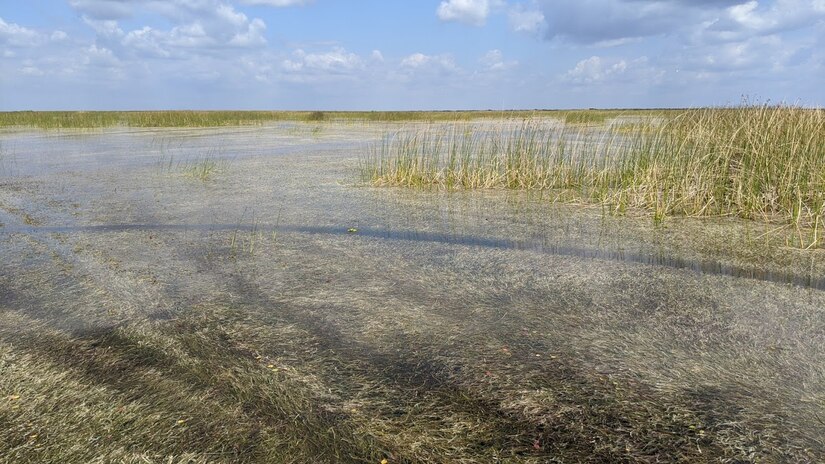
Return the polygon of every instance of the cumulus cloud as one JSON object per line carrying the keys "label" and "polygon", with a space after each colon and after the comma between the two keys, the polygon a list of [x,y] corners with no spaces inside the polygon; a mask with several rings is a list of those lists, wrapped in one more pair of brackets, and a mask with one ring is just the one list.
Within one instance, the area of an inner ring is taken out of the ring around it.
{"label": "cumulus cloud", "polygon": [[[275,8],[305,6],[314,0],[66,0],[76,14],[60,22],[62,31],[37,27],[33,24],[0,18],[0,55],[8,87],[22,90],[4,98],[6,107],[53,106],[58,99],[66,107],[111,101],[132,101],[125,106],[144,107],[152,100],[157,107],[206,105],[204,95],[223,95],[232,107],[242,98],[234,89],[249,89],[245,106],[283,104],[285,98],[295,106],[314,104],[313,96],[344,104],[409,107],[483,106],[488,107],[527,106],[633,105],[715,103],[746,93],[821,102],[823,93],[815,77],[825,71],[825,0],[483,0],[441,0],[421,7],[441,20],[480,26],[487,23],[493,38],[510,31],[553,42],[549,45],[522,43],[518,63],[502,43],[470,51],[446,37],[431,38],[444,46],[443,53],[381,46],[382,36],[352,38],[329,36],[335,32],[308,23],[300,50],[281,45],[297,38],[287,37],[269,46],[266,19],[279,13]],[[65,89],[61,95],[37,93],[45,81]],[[343,46],[336,42],[311,42],[320,37],[354,41]],[[167,95],[178,95],[188,92],[192,100],[166,101]]]}
{"label": "cumulus cloud", "polygon": [[86,49],[85,52],[84,64],[100,67],[110,68],[120,66],[120,60],[115,57],[112,51],[104,47],[99,47],[93,44]]}
{"label": "cumulus cloud", "polygon": [[[255,48],[263,47],[266,43],[265,36],[266,24],[259,18],[251,19],[228,4],[218,0],[171,0],[167,2],[159,2],[152,0],[136,0],[128,2],[120,0],[73,0],[72,6],[82,13],[83,21],[96,32],[98,44],[105,46],[121,57],[133,54],[143,57],[166,58],[183,58],[222,49]],[[121,27],[119,19],[111,19],[131,15],[144,10],[167,18],[174,24],[169,30],[146,26],[126,32]]]}
{"label": "cumulus cloud", "polygon": [[717,17],[703,24],[699,35],[706,40],[729,41],[742,40],[749,37],[769,35],[811,26],[825,19],[825,0],[777,0],[774,4],[761,5],[756,1],[749,1],[728,7],[724,12]]}
{"label": "cumulus cloud", "polygon": [[446,54],[436,55],[427,55],[420,53],[414,53],[402,59],[399,67],[411,70],[429,70],[452,71],[457,69],[454,59],[451,55]]}
{"label": "cumulus cloud", "polygon": [[68,38],[68,35],[64,32],[60,30],[56,30],[51,34],[50,39],[53,41],[57,42],[62,41]]}
{"label": "cumulus cloud", "polygon": [[569,70],[565,75],[566,79],[573,82],[582,83],[590,83],[604,80],[611,76],[625,72],[627,65],[626,61],[621,60],[611,64],[607,64],[600,56],[592,56],[578,62],[573,69]]}
{"label": "cumulus cloud", "polygon": [[364,60],[358,55],[348,51],[342,47],[335,47],[328,51],[308,53],[302,49],[295,50],[290,59],[283,60],[281,64],[282,70],[289,74],[301,76],[312,79],[322,78],[347,77],[364,68]]}
{"label": "cumulus cloud", "polygon": [[478,26],[484,25],[493,7],[497,7],[503,4],[501,0],[445,0],[441,2],[436,11],[438,18],[444,21],[456,21]]}
{"label": "cumulus cloud", "polygon": [[546,26],[544,13],[535,5],[530,8],[526,7],[522,4],[518,4],[510,8],[508,15],[510,28],[516,32],[523,32],[531,34],[536,34],[543,30]]}
{"label": "cumulus cloud", "polygon": [[627,82],[632,81],[639,84],[651,84],[658,83],[663,76],[663,71],[657,69],[650,64],[648,57],[642,57],[632,60],[603,58],[599,56],[592,56],[579,62],[563,75],[563,80],[571,83],[583,85],[610,82]]}
{"label": "cumulus cloud", "polygon": [[704,79],[717,75],[724,76],[739,74],[767,73],[780,71],[789,66],[797,65],[806,58],[810,56],[811,50],[804,46],[800,46],[788,43],[776,35],[751,37],[745,40],[718,44],[711,47],[694,47],[675,57],[671,57],[662,60],[674,67],[678,67],[683,72],[688,72]]}
{"label": "cumulus cloud", "polygon": [[516,61],[506,61],[502,52],[498,49],[494,49],[489,51],[482,56],[479,61],[487,71],[501,71],[514,67],[519,63]]}
{"label": "cumulus cloud", "polygon": [[20,70],[21,74],[28,76],[33,76],[37,77],[45,75],[45,72],[41,69],[33,64],[33,63],[29,61],[24,63]]}
{"label": "cumulus cloud", "polygon": [[7,23],[0,17],[0,45],[6,45],[18,47],[27,47],[39,44],[43,42],[43,36],[36,31],[19,25],[14,23]]}
{"label": "cumulus cloud", "polygon": [[825,25],[825,0],[775,0],[771,1],[733,0],[534,0],[545,18],[546,29],[542,36],[549,40],[575,43],[584,46],[613,46],[634,44],[644,50],[655,40],[657,47],[663,47],[662,53],[644,61],[613,59],[595,56],[580,61],[562,76],[564,81],[578,85],[633,79],[659,81],[667,77],[689,85],[690,79],[722,81],[728,79],[759,75],[761,79],[776,79],[793,67],[812,60],[817,40],[804,32]]}
{"label": "cumulus cloud", "polygon": [[250,22],[245,30],[241,29],[228,41],[228,45],[239,47],[248,47],[261,46],[266,44],[266,40],[263,36],[266,26],[264,22],[259,18],[255,18]]}
{"label": "cumulus cloud", "polygon": [[82,18],[85,24],[94,30],[98,37],[108,40],[116,40],[124,36],[124,31],[120,28],[118,23],[116,20],[106,19],[96,19],[92,17],[84,15]]}

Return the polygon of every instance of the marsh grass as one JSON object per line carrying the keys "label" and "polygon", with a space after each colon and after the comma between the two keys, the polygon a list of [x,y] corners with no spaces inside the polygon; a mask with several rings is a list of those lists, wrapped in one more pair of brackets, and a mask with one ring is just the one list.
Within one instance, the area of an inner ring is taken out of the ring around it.
{"label": "marsh grass", "polygon": [[565,123],[570,124],[591,124],[600,125],[605,123],[609,117],[614,116],[614,112],[594,110],[588,110],[584,111],[568,111],[563,114]]}
{"label": "marsh grass", "polygon": [[185,162],[181,169],[186,176],[205,182],[213,178],[215,174],[225,169],[227,165],[226,161],[210,155],[206,155],[208,156]]}
{"label": "marsh grass", "polygon": [[[236,258],[242,255],[249,256],[254,256],[256,251],[262,242],[267,236],[254,210],[250,212],[245,208],[238,222],[238,226],[233,230],[229,240],[229,249],[231,258]],[[277,233],[273,231],[268,234],[274,243],[277,238]],[[249,226],[243,227],[246,217],[249,217]]]}
{"label": "marsh grass", "polygon": [[199,156],[179,158],[173,154],[168,152],[163,153],[156,163],[159,173],[166,174],[181,174],[185,177],[204,182],[210,181],[218,174],[227,170],[230,165],[230,161],[221,155],[220,151],[211,151]]}
{"label": "marsh grass", "polygon": [[114,127],[164,128],[169,127],[218,127],[260,125],[282,121],[311,122],[380,122],[385,123],[414,121],[437,122],[467,121],[489,119],[520,119],[528,117],[553,117],[573,123],[600,123],[610,118],[628,114],[649,115],[671,114],[674,110],[504,110],[498,111],[488,110],[484,111],[123,111],[34,111],[0,112],[0,127],[32,127],[46,129],[92,129]]}
{"label": "marsh grass", "polygon": [[0,127],[33,127],[47,129],[90,129],[122,126],[129,127],[209,127],[257,125],[272,121],[297,120],[304,116],[300,112],[229,111],[145,111],[123,112],[110,111],[48,112],[25,112],[8,112],[0,113]]}
{"label": "marsh grass", "polygon": [[825,216],[825,111],[791,106],[747,105],[738,107],[687,110],[662,122],[657,128],[646,124],[599,128],[577,125],[553,126],[537,118],[502,125],[492,132],[478,133],[464,130],[458,124],[446,129],[437,126],[389,135],[361,163],[361,179],[377,185],[456,189],[500,188],[549,191],[556,200],[598,203],[613,212],[624,212],[630,209],[646,211],[658,222],[670,216],[733,216],[793,226],[796,231],[793,246],[814,247],[822,245],[823,220]]}

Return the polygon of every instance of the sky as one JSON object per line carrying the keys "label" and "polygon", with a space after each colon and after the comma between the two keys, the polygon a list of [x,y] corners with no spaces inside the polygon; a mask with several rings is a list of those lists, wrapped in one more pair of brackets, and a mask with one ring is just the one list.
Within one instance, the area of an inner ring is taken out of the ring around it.
{"label": "sky", "polygon": [[359,110],[518,109],[690,107],[737,104],[743,101],[825,106],[825,0],[203,0],[0,0],[0,110],[137,110],[176,109]]}

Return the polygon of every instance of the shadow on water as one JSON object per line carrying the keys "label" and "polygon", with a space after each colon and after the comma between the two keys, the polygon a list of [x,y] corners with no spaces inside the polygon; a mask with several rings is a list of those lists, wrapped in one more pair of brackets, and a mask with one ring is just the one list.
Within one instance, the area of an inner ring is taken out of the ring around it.
{"label": "shadow on water", "polygon": [[277,226],[261,224],[111,224],[107,225],[39,227],[33,226],[12,226],[0,227],[0,234],[24,233],[28,234],[49,233],[100,233],[130,231],[265,231],[331,235],[337,236],[352,235],[389,240],[474,246],[492,249],[521,250],[551,255],[634,263],[693,271],[702,274],[727,276],[794,285],[805,288],[825,290],[825,276],[805,275],[729,265],[711,260],[692,260],[670,255],[660,251],[641,252],[618,249],[605,249],[578,247],[549,242],[546,236],[528,240],[515,240],[467,235],[426,232],[410,230],[395,230],[375,228],[360,228],[356,231],[343,227],[321,226]]}

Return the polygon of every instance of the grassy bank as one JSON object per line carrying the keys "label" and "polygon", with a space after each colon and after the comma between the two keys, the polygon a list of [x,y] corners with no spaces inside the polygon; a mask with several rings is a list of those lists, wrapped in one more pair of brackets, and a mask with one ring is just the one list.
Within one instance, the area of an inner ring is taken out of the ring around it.
{"label": "grassy bank", "polygon": [[557,200],[599,203],[619,213],[631,208],[647,211],[659,220],[671,215],[698,216],[734,216],[797,226],[801,246],[820,246],[825,210],[825,111],[788,106],[746,106],[730,108],[688,110],[653,124],[628,124],[596,129],[586,125],[549,125],[539,119],[504,125],[491,133],[473,133],[457,127],[445,130],[434,127],[388,137],[362,164],[362,177],[373,184],[425,188],[438,187],[452,189],[498,188],[548,190]]}
{"label": "grassy bank", "polygon": [[636,114],[645,115],[669,113],[674,110],[520,110],[516,111],[124,111],[55,111],[35,112],[31,111],[9,112],[0,112],[0,127],[30,127],[47,129],[100,128],[121,126],[128,127],[209,127],[259,125],[270,122],[287,121],[305,121],[310,122],[333,121],[392,122],[417,121],[431,122],[446,121],[465,121],[481,119],[520,119],[534,117],[554,117],[572,123],[602,123],[607,119],[621,115]]}

